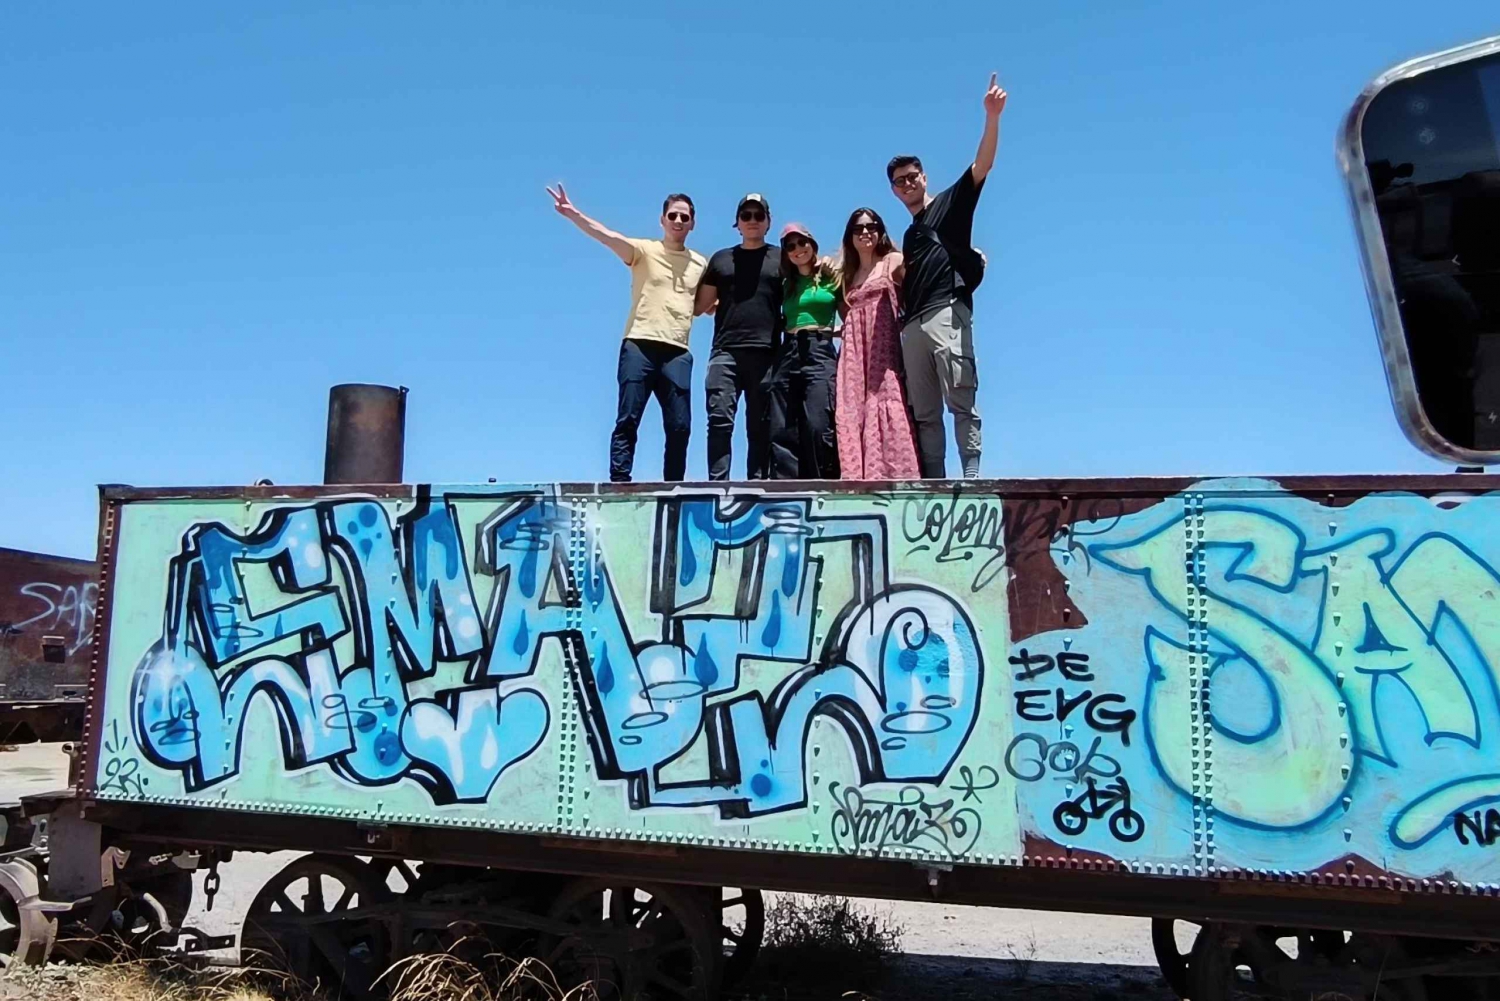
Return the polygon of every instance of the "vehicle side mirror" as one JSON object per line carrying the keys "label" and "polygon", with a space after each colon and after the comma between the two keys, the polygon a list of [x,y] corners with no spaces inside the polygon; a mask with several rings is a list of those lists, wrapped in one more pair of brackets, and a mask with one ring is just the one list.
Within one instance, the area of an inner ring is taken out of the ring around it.
{"label": "vehicle side mirror", "polygon": [[1380,76],[1365,89],[1347,117],[1338,145],[1339,161],[1349,189],[1367,286],[1396,416],[1405,434],[1420,448],[1436,457],[1470,465],[1500,465],[1500,40],[1499,36],[1400,65]]}

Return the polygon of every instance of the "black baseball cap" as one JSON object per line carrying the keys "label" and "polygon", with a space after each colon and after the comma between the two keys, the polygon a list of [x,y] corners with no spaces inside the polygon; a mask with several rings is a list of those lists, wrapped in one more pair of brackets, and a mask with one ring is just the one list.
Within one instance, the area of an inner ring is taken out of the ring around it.
{"label": "black baseball cap", "polygon": [[736,222],[740,210],[744,208],[747,204],[756,203],[760,205],[765,211],[768,217],[771,213],[769,203],[765,196],[760,193],[753,192],[743,195],[738,204],[736,210]]}

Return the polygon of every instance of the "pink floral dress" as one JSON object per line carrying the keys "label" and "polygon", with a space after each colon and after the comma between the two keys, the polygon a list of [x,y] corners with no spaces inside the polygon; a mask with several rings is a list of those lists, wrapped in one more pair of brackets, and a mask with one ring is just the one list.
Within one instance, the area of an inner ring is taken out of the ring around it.
{"label": "pink floral dress", "polygon": [[901,375],[898,294],[889,266],[894,255],[885,256],[861,285],[846,294],[847,311],[842,330],[842,349],[837,362],[836,421],[841,478],[855,480],[919,478],[919,468],[915,442]]}

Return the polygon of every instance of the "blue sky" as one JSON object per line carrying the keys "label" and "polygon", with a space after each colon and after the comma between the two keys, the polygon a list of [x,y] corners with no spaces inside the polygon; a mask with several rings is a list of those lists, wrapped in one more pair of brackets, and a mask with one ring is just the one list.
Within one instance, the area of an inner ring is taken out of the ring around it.
{"label": "blue sky", "polygon": [[[1391,414],[1332,144],[1342,116],[1366,81],[1394,62],[1500,30],[1493,3],[933,3],[828,1],[802,4],[293,4],[7,5],[0,17],[0,335],[6,374],[0,393],[0,545],[85,556],[94,553],[98,482],[162,485],[318,482],[328,386],[353,380],[410,386],[407,479],[446,482],[603,478],[615,400],[614,369],[629,290],[627,269],[553,213],[543,185],[562,179],[582,210],[631,235],[654,235],[664,192],[691,191],[701,214],[690,244],[705,253],[734,242],[732,208],[744,190],[768,192],[777,224],[800,218],[831,248],[850,209],[867,203],[901,224],[882,166],[898,150],[921,154],[935,186],[956,178],[972,157],[982,124],[981,95],[993,69],[1010,92],[997,165],[982,198],[974,232],[991,263],[975,312],[988,476],[1426,471],[1444,468],[1406,444]],[[702,390],[711,323],[693,329],[696,380],[689,476],[705,471]],[[653,403],[642,430],[637,478],[660,472],[660,423]]]}

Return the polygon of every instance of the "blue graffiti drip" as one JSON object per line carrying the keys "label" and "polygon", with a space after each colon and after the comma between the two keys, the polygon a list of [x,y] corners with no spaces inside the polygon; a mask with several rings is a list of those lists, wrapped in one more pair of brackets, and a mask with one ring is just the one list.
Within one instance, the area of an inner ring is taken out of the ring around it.
{"label": "blue graffiti drip", "polygon": [[705,689],[711,688],[719,679],[719,669],[708,648],[706,635],[700,639],[698,649],[694,655],[693,668],[695,676]]}
{"label": "blue graffiti drip", "polygon": [[524,609],[520,617],[512,647],[515,654],[519,656],[524,655],[529,647],[529,630]]}
{"label": "blue graffiti drip", "polygon": [[681,558],[679,577],[680,584],[684,586],[691,584],[697,573],[697,559],[691,543],[691,519],[684,519],[680,527],[681,541],[678,548]]}
{"label": "blue graffiti drip", "polygon": [[603,695],[607,695],[613,690],[615,683],[615,678],[610,664],[607,647],[601,649],[598,665],[595,669],[595,680],[598,691]]}
{"label": "blue graffiti drip", "polygon": [[772,607],[762,634],[762,643],[766,647],[774,650],[780,640],[782,615],[779,597],[779,593],[772,593]]}
{"label": "blue graffiti drip", "polygon": [[376,524],[379,514],[376,508],[372,505],[367,504],[362,506],[358,514],[359,521],[366,527],[372,527]]}
{"label": "blue graffiti drip", "polygon": [[783,568],[781,583],[781,591],[789,597],[796,593],[799,584],[800,570],[800,547],[798,543],[792,541],[789,545]]}
{"label": "blue graffiti drip", "polygon": [[529,548],[523,558],[518,582],[518,586],[523,596],[529,599],[536,597],[537,577],[537,548],[534,546]]}

